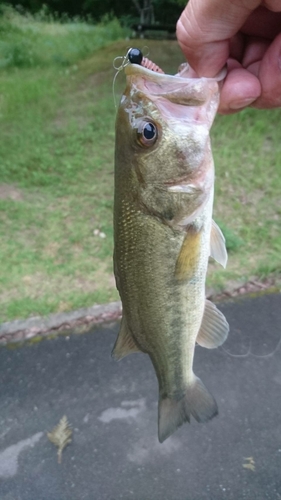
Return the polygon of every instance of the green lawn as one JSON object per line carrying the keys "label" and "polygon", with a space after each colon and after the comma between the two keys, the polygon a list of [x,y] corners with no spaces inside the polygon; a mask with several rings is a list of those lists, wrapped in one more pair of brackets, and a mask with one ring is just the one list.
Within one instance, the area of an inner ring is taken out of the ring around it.
{"label": "green lawn", "polygon": [[[115,111],[112,90],[113,71],[112,64],[114,57],[125,54],[127,47],[132,43],[124,40],[94,51],[92,55],[67,66],[46,64],[41,67],[14,67],[3,69],[0,75],[0,122],[2,139],[0,143],[0,263],[0,321],[82,307],[118,299],[112,269],[113,232],[112,226],[114,130]],[[226,271],[211,262],[208,284],[219,292],[232,283],[281,274],[280,258],[281,244],[280,222],[281,214],[281,152],[280,129],[281,110],[263,111],[248,110],[237,115],[217,118],[212,132],[216,171],[215,217],[226,234],[229,251],[229,263]],[[141,47],[148,44],[151,58],[168,72],[174,72],[183,59],[175,41],[141,41]],[[117,100],[124,85],[124,75],[119,75],[116,84]]]}

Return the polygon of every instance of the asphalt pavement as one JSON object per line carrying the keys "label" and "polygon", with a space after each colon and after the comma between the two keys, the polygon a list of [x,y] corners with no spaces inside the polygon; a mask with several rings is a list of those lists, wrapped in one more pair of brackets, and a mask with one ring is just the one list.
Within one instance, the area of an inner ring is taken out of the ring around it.
{"label": "asphalt pavement", "polygon": [[[215,396],[219,407],[219,416],[207,424],[187,423],[161,445],[157,439],[157,381],[148,355],[134,354],[118,362],[111,359],[111,350],[118,331],[118,323],[106,324],[80,335],[70,333],[52,338],[0,347],[0,500],[242,500],[281,500],[281,294],[272,294],[254,298],[246,298],[219,305],[231,325],[230,335],[224,346],[214,350],[197,347],[195,355],[195,372]],[[73,430],[73,440],[62,452],[62,463],[58,464],[55,446],[49,441],[46,433],[54,428],[65,414]]]}

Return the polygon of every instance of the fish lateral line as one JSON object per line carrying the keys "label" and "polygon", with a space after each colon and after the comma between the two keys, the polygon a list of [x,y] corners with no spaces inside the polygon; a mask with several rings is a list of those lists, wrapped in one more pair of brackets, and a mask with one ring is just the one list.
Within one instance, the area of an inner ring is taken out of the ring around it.
{"label": "fish lateral line", "polygon": [[[209,349],[220,346],[227,338],[229,327],[224,315],[210,302],[205,300],[205,285],[209,254],[221,263],[225,263],[224,239],[220,230],[215,227],[213,233],[214,242],[210,242],[213,201],[214,168],[210,145],[209,132],[218,104],[219,92],[218,83],[211,79],[189,77],[187,72],[176,75],[159,74],[141,66],[140,54],[129,51],[115,63],[117,73],[124,69],[127,81],[116,122],[114,217],[115,275],[123,309],[123,317],[118,338],[114,346],[113,357],[118,360],[130,353],[144,352],[149,356],[158,380],[159,391],[158,408],[158,434],[160,443],[166,439],[184,423],[194,419],[198,422],[206,422],[219,413],[216,400],[193,371],[193,363],[196,344]],[[155,136],[150,130],[142,128],[143,117],[151,119],[153,127],[160,125],[159,142],[139,143],[146,148],[135,147],[135,131],[148,141]],[[190,114],[186,119],[186,109],[183,105],[190,105]],[[132,131],[132,127],[136,122],[139,127]],[[133,55],[139,58],[136,62]]]}

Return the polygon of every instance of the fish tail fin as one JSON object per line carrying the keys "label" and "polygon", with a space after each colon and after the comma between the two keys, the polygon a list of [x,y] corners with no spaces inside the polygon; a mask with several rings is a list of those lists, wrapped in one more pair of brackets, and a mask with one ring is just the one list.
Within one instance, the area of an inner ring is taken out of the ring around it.
{"label": "fish tail fin", "polygon": [[159,402],[158,417],[158,437],[161,444],[164,441],[175,432],[177,428],[181,426],[185,422],[190,422],[191,414],[199,424],[200,423],[206,422],[218,414],[218,409],[217,404],[214,398],[204,385],[200,379],[194,375],[193,381],[187,389],[185,395],[179,400],[168,398],[160,398]]}

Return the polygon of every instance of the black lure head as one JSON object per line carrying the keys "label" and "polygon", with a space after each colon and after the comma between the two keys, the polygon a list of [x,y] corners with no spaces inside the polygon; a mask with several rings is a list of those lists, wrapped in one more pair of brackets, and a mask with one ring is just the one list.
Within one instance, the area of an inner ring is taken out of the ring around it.
{"label": "black lure head", "polygon": [[130,63],[135,64],[141,65],[143,57],[143,55],[141,51],[137,48],[131,48],[128,52],[128,58],[130,62]]}

